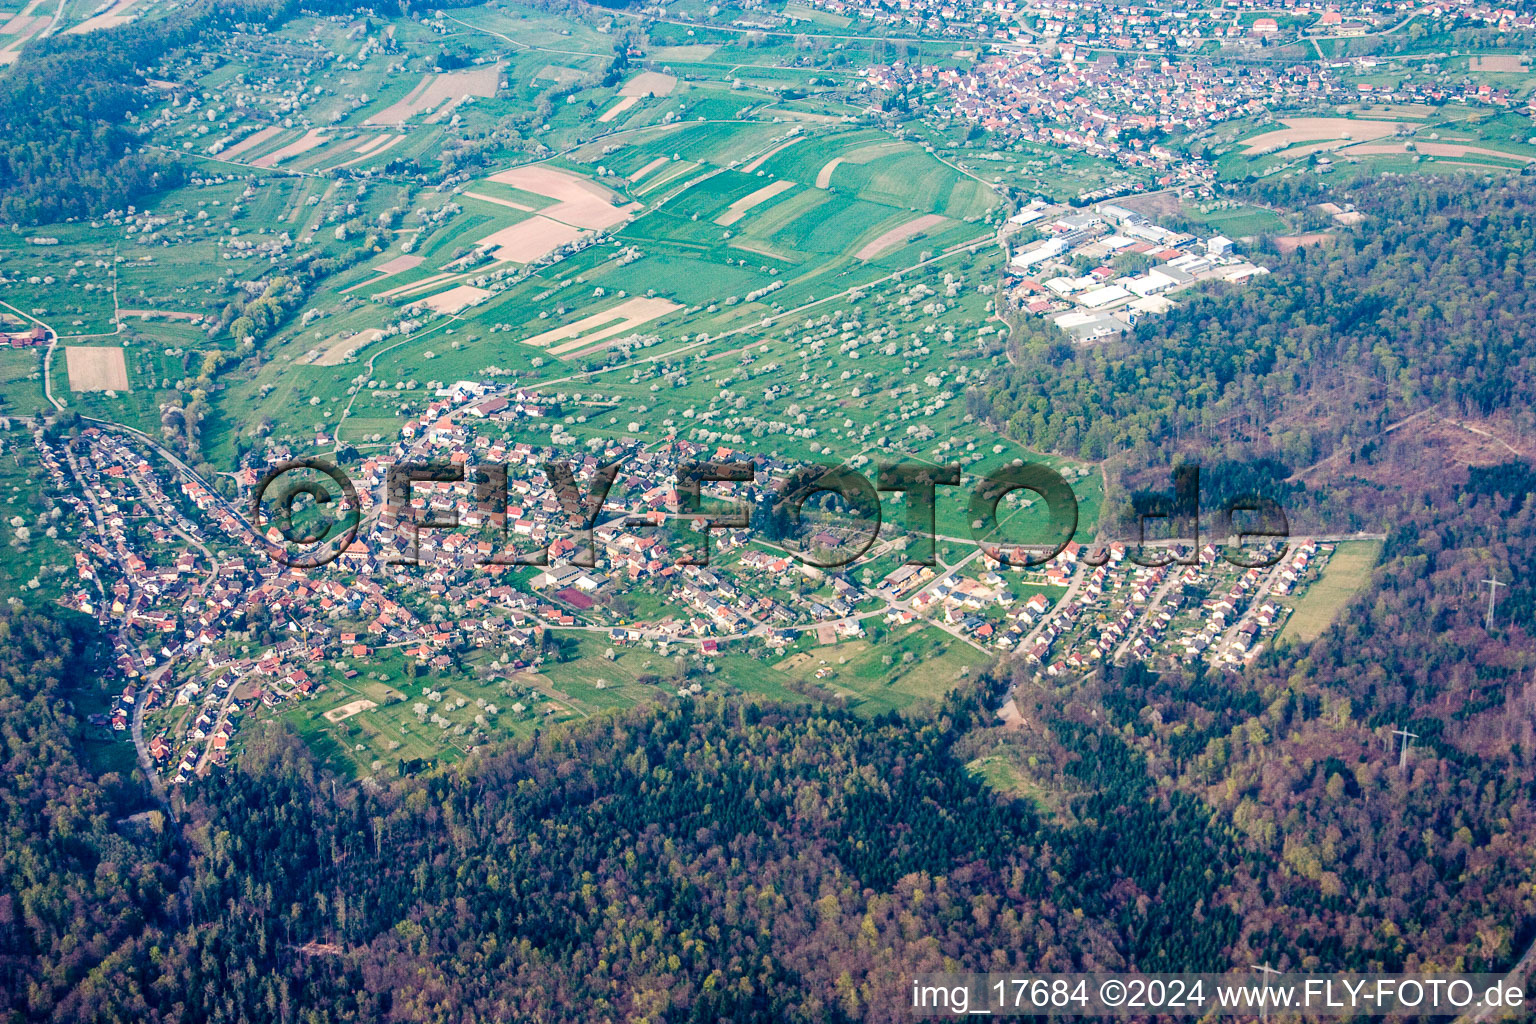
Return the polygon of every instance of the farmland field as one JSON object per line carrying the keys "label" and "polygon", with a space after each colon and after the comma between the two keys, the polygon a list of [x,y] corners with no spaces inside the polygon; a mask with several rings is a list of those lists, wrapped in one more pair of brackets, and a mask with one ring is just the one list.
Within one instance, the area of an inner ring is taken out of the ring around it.
{"label": "farmland field", "polygon": [[66,346],[65,351],[70,388],[75,392],[98,391],[128,391],[128,381],[124,350],[119,347],[100,347]]}

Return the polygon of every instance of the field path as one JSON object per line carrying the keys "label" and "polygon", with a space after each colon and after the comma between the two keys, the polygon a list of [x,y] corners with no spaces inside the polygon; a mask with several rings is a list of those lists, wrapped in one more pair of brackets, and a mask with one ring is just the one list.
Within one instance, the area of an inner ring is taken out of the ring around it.
{"label": "field path", "polygon": [[444,16],[443,20],[454,23],[472,31],[489,34],[523,50],[586,57],[605,57],[609,54],[584,51],[567,50],[536,46],[516,39],[498,31],[467,23],[456,18]]}
{"label": "field path", "polygon": [[54,397],[52,389],[51,372],[52,360],[58,345],[60,335],[54,328],[33,316],[1,300],[0,305],[25,319],[41,326],[50,334],[51,338],[43,359],[45,398],[58,410],[62,411],[65,407],[63,403]]}

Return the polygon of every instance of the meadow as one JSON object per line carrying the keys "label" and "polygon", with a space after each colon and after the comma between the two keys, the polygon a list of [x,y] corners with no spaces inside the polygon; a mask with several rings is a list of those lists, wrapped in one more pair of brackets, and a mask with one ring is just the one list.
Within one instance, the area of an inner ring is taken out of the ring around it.
{"label": "meadow", "polygon": [[1307,643],[1321,635],[1355,595],[1366,583],[1381,554],[1382,544],[1376,541],[1352,541],[1338,544],[1320,578],[1310,586],[1298,601],[1279,639]]}

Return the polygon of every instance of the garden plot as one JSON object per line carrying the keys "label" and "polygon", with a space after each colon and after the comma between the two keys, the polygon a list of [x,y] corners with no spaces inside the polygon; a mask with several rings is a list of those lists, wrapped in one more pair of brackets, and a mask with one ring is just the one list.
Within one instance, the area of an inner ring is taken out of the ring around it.
{"label": "garden plot", "polygon": [[67,372],[71,390],[75,392],[95,392],[106,391],[125,392],[129,390],[124,349],[120,347],[102,347],[66,346],[65,351]]}
{"label": "garden plot", "polygon": [[399,125],[424,112],[433,111],[428,121],[440,120],[467,97],[494,98],[499,87],[503,65],[497,64],[461,71],[429,74],[404,98],[365,121],[366,125]]}

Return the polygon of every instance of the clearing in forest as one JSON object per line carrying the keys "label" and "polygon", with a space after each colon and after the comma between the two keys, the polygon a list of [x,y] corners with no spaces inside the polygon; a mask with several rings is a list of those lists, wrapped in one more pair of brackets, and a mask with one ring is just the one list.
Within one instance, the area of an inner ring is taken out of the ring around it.
{"label": "clearing in forest", "polygon": [[1383,545],[1378,541],[1340,542],[1321,575],[1298,601],[1281,634],[1281,638],[1309,642],[1320,636],[1367,581],[1380,555]]}

